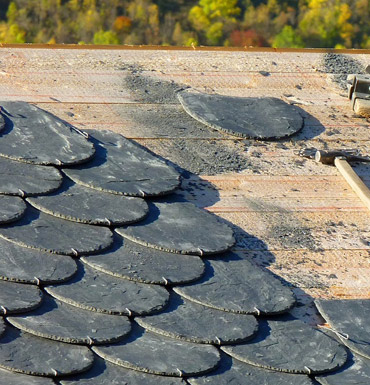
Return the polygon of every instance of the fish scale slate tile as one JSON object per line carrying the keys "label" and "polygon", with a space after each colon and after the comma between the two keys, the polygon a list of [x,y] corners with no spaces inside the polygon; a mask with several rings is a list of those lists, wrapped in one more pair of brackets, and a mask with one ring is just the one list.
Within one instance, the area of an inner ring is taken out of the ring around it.
{"label": "fish scale slate tile", "polygon": [[41,376],[56,377],[78,373],[88,370],[93,364],[94,357],[92,353],[87,347],[59,342],[37,337],[21,331],[8,325],[6,332],[0,339],[0,367],[9,370],[21,373]]}
{"label": "fish scale slate tile", "polygon": [[25,203],[22,199],[17,197],[0,195],[0,225],[9,223],[14,222],[22,218],[25,213],[27,207]]}
{"label": "fish scale slate tile", "polygon": [[144,197],[147,196],[158,196],[170,193],[176,189],[180,183],[180,175],[175,169],[162,160],[152,154],[145,148],[135,143],[116,133],[107,131],[89,130],[90,139],[95,146],[96,152],[95,157],[88,163],[79,167],[67,168],[63,170],[66,175],[77,183],[93,188],[111,193],[123,195]]}
{"label": "fish scale slate tile", "polygon": [[10,385],[55,385],[55,383],[52,379],[43,377],[38,377],[30,375],[26,375],[18,373],[3,369],[0,369],[0,378],[3,384]]}
{"label": "fish scale slate tile", "polygon": [[110,226],[116,226],[134,223],[142,220],[148,213],[148,205],[142,198],[121,196],[103,192],[79,185],[69,181],[65,178],[62,188],[51,195],[28,198],[27,201],[34,207],[43,212],[60,218],[82,223]]}
{"label": "fish scale slate tile", "polygon": [[113,241],[112,236],[112,232],[107,228],[76,223],[58,218],[41,212],[29,206],[25,214],[22,219],[9,225],[0,226],[0,236],[21,246],[32,248],[43,251],[72,256],[76,256],[91,253],[98,252],[109,247]]}
{"label": "fish scale slate tile", "polygon": [[234,343],[238,343],[252,339],[257,332],[258,328],[258,322],[254,316],[250,315],[228,313],[200,305],[184,299],[172,291],[169,304],[165,310],[155,315],[135,318],[138,323],[147,330],[166,336],[196,343],[220,345]]}
{"label": "fish scale slate tile", "polygon": [[45,165],[67,165],[76,164],[87,161],[94,155],[95,151],[92,143],[88,141],[79,131],[53,115],[33,105],[23,102],[0,102],[0,112],[5,120],[6,125],[4,130],[0,134],[0,156],[29,163]]}
{"label": "fish scale slate tile", "polygon": [[150,212],[147,218],[137,224],[126,227],[120,227],[115,230],[118,234],[142,245],[159,249],[165,251],[181,254],[208,255],[221,253],[227,251],[234,245],[235,241],[232,229],[227,225],[223,223],[213,215],[204,210],[198,208],[191,203],[185,202],[163,203],[155,203],[151,202],[149,205]]}
{"label": "fish scale slate tile", "polygon": [[145,315],[155,313],[161,310],[167,305],[169,298],[169,293],[163,286],[144,284],[115,277],[93,269],[88,266],[79,263],[79,269],[77,274],[69,281],[64,284],[45,287],[45,290],[53,297],[61,301],[80,308],[88,310],[110,314],[121,315]]}
{"label": "fish scale slate tile", "polygon": [[42,252],[37,250],[19,246],[0,237],[0,248],[1,252],[0,265],[0,279],[22,283],[38,284],[49,284],[66,281],[72,277],[77,272],[77,266],[74,260],[70,257],[57,255],[57,254]]}
{"label": "fish scale slate tile", "polygon": [[313,383],[307,375],[301,375],[289,373],[276,372],[274,371],[256,367],[232,358],[224,354],[223,354],[220,366],[216,370],[205,375],[187,378],[187,380],[190,385],[224,385],[228,384],[237,385],[313,385]]}
{"label": "fish scale slate tile", "polygon": [[338,334],[338,336],[343,344],[344,344],[353,351],[369,359],[370,359],[370,299],[359,299],[357,300],[316,300],[315,302],[316,306],[323,317]]}
{"label": "fish scale slate tile", "polygon": [[129,319],[124,316],[116,316],[94,312],[77,308],[54,299],[48,295],[44,295],[42,304],[36,310],[20,316],[7,317],[8,322],[19,329],[37,336],[63,342],[78,344],[90,345],[112,343],[121,339],[129,333],[131,329],[131,324]]}
{"label": "fish scale slate tile", "polygon": [[42,298],[42,292],[37,286],[33,285],[29,285],[5,281],[0,281],[0,314],[10,314],[26,312],[32,310],[36,308],[41,304]]}
{"label": "fish scale slate tile", "polygon": [[228,312],[260,315],[261,314],[278,314],[286,312],[292,308],[295,303],[295,297],[291,290],[283,284],[271,274],[264,271],[252,263],[247,259],[235,253],[231,252],[221,258],[215,259],[210,259],[205,261],[206,267],[206,271],[203,277],[198,281],[188,285],[176,286],[174,291],[189,300],[209,307]]}
{"label": "fish scale slate tile", "polygon": [[203,93],[186,90],[176,94],[186,112],[195,119],[210,127],[236,136],[259,139],[275,139],[290,136],[302,129],[303,125],[303,119],[296,107],[286,103],[281,99],[270,97],[250,98],[236,97],[212,94],[203,94]]}
{"label": "fish scale slate tile", "polygon": [[205,266],[201,258],[191,255],[180,255],[146,247],[116,235],[114,246],[110,249],[103,253],[95,255],[89,255],[81,258],[82,262],[95,269],[114,276],[148,284],[174,285],[196,281],[204,274]]}
{"label": "fish scale slate tile", "polygon": [[169,376],[187,377],[187,376],[210,372],[218,366],[220,358],[218,350],[214,346],[197,344],[178,340],[162,336],[148,331],[136,325],[134,326],[130,335],[120,343],[104,346],[97,346],[92,348],[95,353],[106,360],[118,365],[147,373]]}
{"label": "fish scale slate tile", "polygon": [[63,385],[125,385],[123,384],[132,385],[185,385],[186,383],[183,379],[152,374],[137,371],[113,364],[96,356],[94,365],[91,370],[82,374],[65,379],[60,382]]}
{"label": "fish scale slate tile", "polygon": [[339,370],[333,373],[329,373],[324,375],[315,376],[315,378],[320,384],[325,385],[366,385],[370,384],[370,360],[364,357],[354,354],[349,357],[349,359],[345,366],[344,366]]}
{"label": "fish scale slate tile", "polygon": [[59,188],[62,182],[62,176],[58,169],[50,166],[41,166],[35,165],[0,157],[0,194],[17,195],[23,197],[50,193]]}
{"label": "fish scale slate tile", "polygon": [[286,372],[308,374],[318,374],[333,371],[343,366],[347,359],[347,354],[345,348],[336,341],[320,331],[305,324],[301,321],[287,317],[283,317],[272,320],[260,320],[259,327],[259,331],[255,339],[249,342],[236,345],[223,346],[221,349],[232,357],[250,364],[268,369]]}

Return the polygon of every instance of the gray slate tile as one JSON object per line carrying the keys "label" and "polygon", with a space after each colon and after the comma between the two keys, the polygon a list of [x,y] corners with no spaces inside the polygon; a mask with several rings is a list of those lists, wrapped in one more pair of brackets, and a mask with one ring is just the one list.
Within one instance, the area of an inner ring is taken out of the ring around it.
{"label": "gray slate tile", "polygon": [[175,253],[201,255],[217,254],[228,250],[234,245],[235,239],[233,235],[233,231],[228,225],[221,223],[219,219],[205,210],[200,209],[191,203],[184,202],[166,203],[162,202],[149,204],[150,211],[148,217],[140,223],[127,227],[117,228],[116,232],[125,237],[133,241],[143,245]]}
{"label": "gray slate tile", "polygon": [[6,326],[4,321],[3,317],[0,317],[0,337],[2,336],[5,331]]}
{"label": "gray slate tile", "polygon": [[26,312],[34,309],[38,307],[42,300],[42,293],[38,287],[33,285],[27,285],[19,283],[10,282],[6,281],[0,281],[0,314],[10,314]]}
{"label": "gray slate tile", "polygon": [[49,193],[59,188],[62,182],[62,175],[56,168],[49,166],[43,166],[25,163],[1,157],[0,158],[0,193],[10,195],[17,195],[22,197]]}
{"label": "gray slate tile", "polygon": [[313,383],[308,376],[288,373],[281,373],[261,368],[255,367],[234,359],[223,354],[220,367],[214,371],[204,376],[189,378],[186,380],[192,385],[224,385],[228,384],[237,385],[313,385]]}
{"label": "gray slate tile", "polygon": [[334,330],[339,332],[338,336],[343,344],[350,348],[353,351],[369,359],[370,359],[370,299],[346,300],[316,300],[315,303],[321,314]]}
{"label": "gray slate tile", "polygon": [[179,185],[180,181],[180,177],[177,171],[146,149],[116,133],[107,131],[89,130],[91,136],[90,140],[94,143],[96,151],[95,157],[87,164],[77,167],[64,169],[65,174],[77,183],[100,190],[116,194],[142,197],[145,196],[156,196],[168,194],[176,189]]}
{"label": "gray slate tile", "polygon": [[122,238],[117,235],[114,247],[101,254],[86,256],[80,259],[85,263],[95,269],[117,277],[123,278],[139,282],[156,284],[169,285],[191,282],[197,280],[203,275],[205,268],[204,264],[201,258],[191,255],[179,255],[158,250],[146,247],[134,242]]}
{"label": "gray slate tile", "polygon": [[0,102],[2,116],[6,119],[6,127],[0,134],[0,156],[29,163],[49,165],[66,165],[77,164],[89,160],[94,154],[94,147],[87,139],[76,130],[58,118],[47,112],[33,105],[23,102]]}
{"label": "gray slate tile", "polygon": [[55,382],[51,379],[43,377],[39,377],[35,376],[22,374],[3,369],[0,369],[0,377],[2,384],[11,385],[55,385]]}
{"label": "gray slate tile", "polygon": [[185,111],[195,119],[212,128],[226,132],[233,135],[250,138],[259,139],[275,139],[290,136],[302,129],[303,125],[303,118],[295,107],[286,103],[280,99],[271,97],[249,98],[236,97],[210,94],[203,94],[198,92],[184,91],[177,94],[180,101]]}
{"label": "gray slate tile", "polygon": [[69,343],[90,345],[112,343],[117,341],[128,334],[131,329],[131,323],[127,317],[123,316],[116,316],[94,312],[77,308],[54,299],[48,295],[44,295],[43,301],[40,307],[33,311],[21,316],[7,317],[8,322],[19,329],[37,336],[50,339]]}
{"label": "gray slate tile", "polygon": [[250,342],[237,345],[232,345],[221,347],[223,351],[235,358],[255,366],[286,372],[308,374],[318,374],[333,371],[344,365],[347,359],[347,354],[345,348],[322,332],[309,326],[298,320],[286,318],[280,318],[280,319],[260,321],[260,327],[257,336]]}
{"label": "gray slate tile", "polygon": [[215,344],[222,344],[239,343],[251,339],[256,333],[258,329],[258,323],[255,317],[251,315],[228,313],[200,305],[182,298],[175,293],[171,293],[169,306],[163,312],[151,316],[139,317],[135,319],[141,326],[148,330],[166,336],[196,343]]}
{"label": "gray slate tile", "polygon": [[190,300],[209,307],[229,312],[251,314],[277,314],[287,312],[295,303],[295,297],[291,290],[283,284],[271,274],[263,270],[252,263],[247,259],[240,256],[234,253],[230,253],[219,259],[213,259],[206,261],[206,273],[200,280],[192,284],[175,287],[173,291]]}
{"label": "gray slate tile", "polygon": [[22,199],[17,197],[0,195],[0,225],[10,223],[18,220],[24,216],[27,207],[25,203]]}
{"label": "gray slate tile", "polygon": [[316,376],[315,378],[320,384],[325,385],[366,385],[370,384],[370,360],[358,355],[351,355],[346,365],[336,372],[325,375]]}
{"label": "gray slate tile", "polygon": [[43,212],[60,218],[82,223],[111,226],[129,224],[137,222],[143,219],[148,213],[148,204],[141,198],[121,196],[96,190],[69,182],[65,179],[62,189],[56,192],[52,195],[29,198],[27,200],[31,205]]}
{"label": "gray slate tile", "polygon": [[109,247],[113,241],[112,236],[112,232],[106,228],[71,222],[46,214],[40,212],[28,206],[26,213],[22,219],[15,223],[0,227],[0,236],[10,241],[22,246],[59,254],[74,256],[98,252]]}
{"label": "gray slate tile", "polygon": [[169,292],[164,288],[157,285],[150,285],[131,281],[111,276],[93,269],[88,266],[79,264],[79,271],[70,281],[64,284],[46,287],[45,290],[55,298],[68,304],[88,310],[104,313],[120,315],[145,315],[157,312],[161,310],[167,305],[169,298]]}
{"label": "gray slate tile", "polygon": [[60,381],[62,385],[121,385],[125,384],[130,385],[186,385],[182,379],[145,373],[119,366],[106,361],[96,356],[94,364],[90,371],[71,378]]}
{"label": "gray slate tile", "polygon": [[1,251],[0,266],[0,279],[24,283],[41,284],[48,284],[66,281],[72,277],[77,270],[77,265],[71,257],[57,255],[19,246],[0,237],[0,247]]}
{"label": "gray slate tile", "polygon": [[97,346],[92,348],[95,353],[106,360],[118,365],[128,368],[148,373],[170,376],[189,376],[208,372],[216,368],[220,359],[218,350],[213,346],[197,344],[192,343],[169,338],[152,333],[137,326],[133,328],[131,335],[126,339],[118,344],[106,346]]}
{"label": "gray slate tile", "polygon": [[9,326],[0,340],[0,367],[13,371],[26,374],[54,377],[78,373],[88,370],[93,365],[93,353],[86,347],[59,342],[37,337],[27,333],[21,332],[14,328]]}

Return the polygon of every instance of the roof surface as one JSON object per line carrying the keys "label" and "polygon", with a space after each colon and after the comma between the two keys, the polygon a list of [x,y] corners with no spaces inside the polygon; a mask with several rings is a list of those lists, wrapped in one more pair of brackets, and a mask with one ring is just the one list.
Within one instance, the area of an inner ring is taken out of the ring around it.
{"label": "roof surface", "polygon": [[[298,156],[297,151],[312,148],[357,148],[365,155],[369,150],[369,123],[351,111],[344,87],[345,74],[368,64],[368,55],[331,55],[303,52],[263,52],[87,50],[0,48],[1,100],[30,102],[83,130],[109,130],[134,140],[154,152],[152,164],[158,155],[170,161],[169,176],[163,177],[162,170],[153,180],[157,194],[160,186],[167,195],[177,187],[175,168],[182,176],[182,185],[173,194],[163,198],[148,198],[145,189],[136,186],[128,195],[144,196],[149,205],[150,216],[142,222],[146,208],[144,204],[134,206],[136,224],[117,232],[129,239],[127,251],[141,257],[139,267],[130,261],[126,270],[116,262],[114,251],[106,265],[98,260],[113,238],[107,233],[115,227],[108,216],[101,219],[100,228],[55,218],[50,220],[28,207],[26,219],[15,221],[25,208],[21,198],[15,197],[9,207],[12,224],[3,225],[0,231],[3,236],[29,246],[57,252],[50,261],[50,270],[32,267],[39,275],[25,278],[26,273],[18,271],[19,280],[35,284],[3,289],[2,294],[10,293],[10,305],[4,305],[3,314],[9,316],[12,304],[26,316],[8,318],[6,331],[0,342],[0,367],[17,367],[16,355],[36,375],[45,374],[64,384],[85,383],[152,383],[177,384],[182,376],[191,384],[224,383],[233,379],[247,385],[246,376],[253,382],[310,384],[309,376],[342,366],[348,358],[344,348],[310,327],[325,322],[314,305],[314,299],[370,299],[370,232],[368,211],[334,168]],[[276,97],[296,106],[304,118],[304,129],[288,139],[270,142],[234,137],[206,127],[185,114],[175,93],[187,87],[203,92],[246,97]],[[59,320],[68,323],[68,319],[75,319],[78,330],[85,319],[97,333],[96,339],[86,334],[73,337],[67,327],[59,325],[57,333],[53,328]],[[233,334],[211,335],[215,329],[228,329],[212,323],[222,312],[234,323]],[[198,219],[184,200],[218,215],[219,221]],[[58,201],[54,208],[36,197],[27,201],[55,216],[65,203]],[[0,265],[5,271],[13,256],[23,254],[5,243],[2,247],[8,257]],[[50,177],[37,173],[47,189],[58,187],[58,177],[53,172]],[[285,317],[272,320],[272,314],[289,311],[293,304],[290,289],[298,300],[289,314],[305,323]],[[370,168],[363,164],[355,168],[366,184],[370,184]],[[31,315],[44,315],[43,307],[54,310],[38,328]],[[35,346],[39,346],[38,358],[49,368],[44,374],[39,362],[25,358],[34,352]],[[178,267],[184,275],[176,273],[174,255],[188,260],[188,268]],[[77,262],[78,272],[74,274],[69,258],[93,253]],[[86,371],[92,366],[91,370],[78,379],[63,377],[68,373]],[[36,376],[28,377],[24,381],[53,383]],[[254,316],[236,314],[242,312],[257,316],[260,335],[252,339],[257,330]],[[28,248],[24,270],[30,264],[32,251]],[[204,257],[204,271],[199,257],[182,256],[176,252]],[[176,227],[177,217],[191,225]],[[172,177],[170,190],[161,181]],[[120,297],[119,292],[128,294],[129,305]],[[159,266],[154,264],[150,254],[158,255]],[[44,287],[43,273],[53,285]],[[68,343],[67,347],[53,342],[49,338]],[[209,377],[192,378],[209,371]],[[268,322],[260,319],[264,313],[269,314]],[[220,254],[232,246],[232,254]],[[126,315],[131,318],[132,329],[128,327]],[[57,357],[66,357],[65,365],[60,363]],[[242,288],[255,288],[251,295]],[[116,157],[107,155],[117,167]],[[25,195],[23,189],[11,195]],[[20,339],[17,327],[25,331]],[[177,285],[194,280],[183,288]],[[64,185],[54,195],[67,190]],[[136,249],[134,243],[139,241],[141,249]],[[131,149],[124,154],[131,159]],[[218,348],[225,343],[237,344]],[[7,186],[6,194],[15,186]],[[148,377],[138,371],[152,373]],[[279,371],[296,373],[283,375]],[[330,384],[325,377],[321,383]]]}

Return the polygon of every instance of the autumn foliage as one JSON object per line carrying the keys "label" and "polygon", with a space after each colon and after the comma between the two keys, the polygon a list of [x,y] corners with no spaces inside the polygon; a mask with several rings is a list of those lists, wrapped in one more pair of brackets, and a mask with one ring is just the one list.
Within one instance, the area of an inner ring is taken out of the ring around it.
{"label": "autumn foliage", "polygon": [[253,46],[295,47],[370,48],[370,0],[11,0],[0,0],[0,43],[33,43],[124,44],[178,45],[216,45],[248,47]]}

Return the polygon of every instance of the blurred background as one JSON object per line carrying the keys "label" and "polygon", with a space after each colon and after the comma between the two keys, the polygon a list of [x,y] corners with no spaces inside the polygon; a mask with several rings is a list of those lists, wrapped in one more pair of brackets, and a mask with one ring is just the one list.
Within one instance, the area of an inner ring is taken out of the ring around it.
{"label": "blurred background", "polygon": [[197,0],[25,0],[0,0],[0,43],[42,43],[111,44],[196,46],[200,45],[215,46],[256,47],[329,48],[370,48],[370,0]]}

